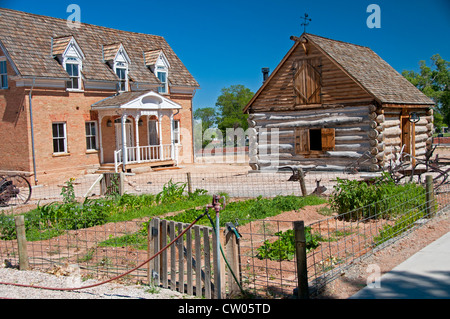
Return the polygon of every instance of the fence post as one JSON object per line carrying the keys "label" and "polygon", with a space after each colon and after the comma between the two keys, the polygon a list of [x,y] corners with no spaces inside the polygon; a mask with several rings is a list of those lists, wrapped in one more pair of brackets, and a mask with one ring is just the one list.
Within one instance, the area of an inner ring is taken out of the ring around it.
{"label": "fence post", "polygon": [[297,299],[309,299],[308,282],[307,274],[306,243],[304,221],[297,221],[293,223],[295,240],[296,255],[297,273],[298,278]]}
{"label": "fence post", "polygon": [[119,195],[122,196],[124,195],[125,191],[125,186],[124,188],[125,182],[125,176],[124,172],[120,172],[119,175],[119,186],[118,184],[119,190]]}
{"label": "fence post", "polygon": [[28,270],[29,268],[29,263],[27,249],[27,244],[25,226],[24,216],[22,215],[18,215],[20,216],[15,216],[15,221],[17,237],[19,254],[19,264],[20,270]]}
{"label": "fence post", "polygon": [[[233,272],[237,280],[240,280],[239,265],[238,244],[238,240],[239,240],[230,227],[227,227],[225,237],[225,245],[226,257],[230,268],[227,268],[228,281],[230,297],[237,296],[240,292],[239,286],[233,276]],[[234,228],[234,225],[230,226]]]}
{"label": "fence post", "polygon": [[[148,228],[148,256],[149,258],[159,251],[160,247],[160,218],[152,218],[149,223]],[[159,256],[148,263],[148,281],[150,285],[154,285],[158,286],[160,281],[160,271]]]}
{"label": "fence post", "polygon": [[187,174],[187,182],[188,190],[188,194],[192,194],[192,181],[191,174],[189,171]]}
{"label": "fence post", "polygon": [[305,182],[303,169],[301,168],[299,168],[298,171],[300,187],[301,187],[302,196],[305,197],[308,195],[307,192]]}
{"label": "fence post", "polygon": [[435,211],[435,207],[433,178],[432,175],[426,175],[426,214],[428,218],[430,218],[434,215]]}

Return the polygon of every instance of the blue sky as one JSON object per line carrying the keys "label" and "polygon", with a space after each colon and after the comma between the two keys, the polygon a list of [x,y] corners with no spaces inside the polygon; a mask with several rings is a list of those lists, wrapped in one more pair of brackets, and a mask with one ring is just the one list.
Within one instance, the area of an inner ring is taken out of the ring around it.
{"label": "blue sky", "polygon": [[[214,106],[222,88],[241,83],[256,93],[262,83],[261,67],[269,67],[272,72],[294,43],[289,39],[291,35],[299,36],[303,31],[301,24],[304,13],[308,13],[312,20],[307,28],[307,32],[326,37],[370,47],[399,72],[406,70],[418,70],[418,61],[426,60],[428,64],[431,55],[438,53],[446,60],[450,60],[450,0],[429,0],[425,1],[409,0],[324,0],[320,1],[302,0],[215,0],[127,1],[60,0],[42,1],[16,0],[0,0],[0,7],[66,19],[71,14],[66,12],[68,4],[78,4],[81,9],[81,22],[129,31],[160,35],[165,38],[201,86],[194,99],[194,108]],[[367,27],[366,21],[370,14],[366,11],[369,4],[378,4],[381,10],[381,29],[371,29]]]}

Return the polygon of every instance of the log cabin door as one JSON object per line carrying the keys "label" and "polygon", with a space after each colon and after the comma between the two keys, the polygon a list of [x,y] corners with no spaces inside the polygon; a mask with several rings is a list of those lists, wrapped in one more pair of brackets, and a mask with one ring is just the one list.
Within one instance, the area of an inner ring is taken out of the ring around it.
{"label": "log cabin door", "polygon": [[[415,126],[414,124],[410,122],[409,117],[408,111],[404,110],[402,111],[401,120],[401,145],[403,149],[403,152],[412,155],[410,156],[415,156]],[[403,158],[403,160],[408,161],[412,158],[408,157],[407,158]],[[413,162],[415,162],[414,160],[413,158]]]}

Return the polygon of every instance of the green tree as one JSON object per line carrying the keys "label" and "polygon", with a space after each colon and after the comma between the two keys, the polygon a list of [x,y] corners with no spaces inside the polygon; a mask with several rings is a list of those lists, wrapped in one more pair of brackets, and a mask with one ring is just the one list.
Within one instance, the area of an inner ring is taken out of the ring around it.
{"label": "green tree", "polygon": [[438,127],[443,124],[439,122],[442,121],[450,127],[450,93],[449,89],[450,77],[450,62],[443,59],[439,54],[436,54],[431,57],[431,67],[427,66],[425,61],[419,61],[420,73],[406,70],[402,72],[402,75],[426,95],[432,99],[436,104],[436,109],[440,114],[435,114],[435,126]]}
{"label": "green tree", "polygon": [[254,95],[254,93],[243,85],[234,85],[222,89],[222,93],[217,100],[216,105],[220,114],[218,121],[218,127],[222,132],[225,137],[227,127],[228,128],[241,128],[245,131],[248,127],[247,119],[248,115],[243,113],[244,108]]}
{"label": "green tree", "polygon": [[[201,108],[197,109],[194,113],[194,120],[200,120],[201,122],[201,128],[195,127],[194,142],[197,148],[201,147],[204,148],[210,141],[209,139],[203,140],[204,135],[206,130],[211,129],[217,124],[217,117],[218,115],[216,109],[211,107],[207,107],[205,108]],[[200,124],[196,123],[193,125],[200,125]]]}

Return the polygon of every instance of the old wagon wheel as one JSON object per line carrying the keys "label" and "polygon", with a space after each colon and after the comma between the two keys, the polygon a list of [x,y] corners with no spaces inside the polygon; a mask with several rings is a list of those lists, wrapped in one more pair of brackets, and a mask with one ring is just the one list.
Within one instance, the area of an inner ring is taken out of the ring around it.
{"label": "old wagon wheel", "polygon": [[12,176],[7,176],[3,178],[0,182],[0,205],[11,206],[15,206],[22,205],[27,203],[31,197],[32,189],[30,184],[27,179],[22,176],[18,175]]}

